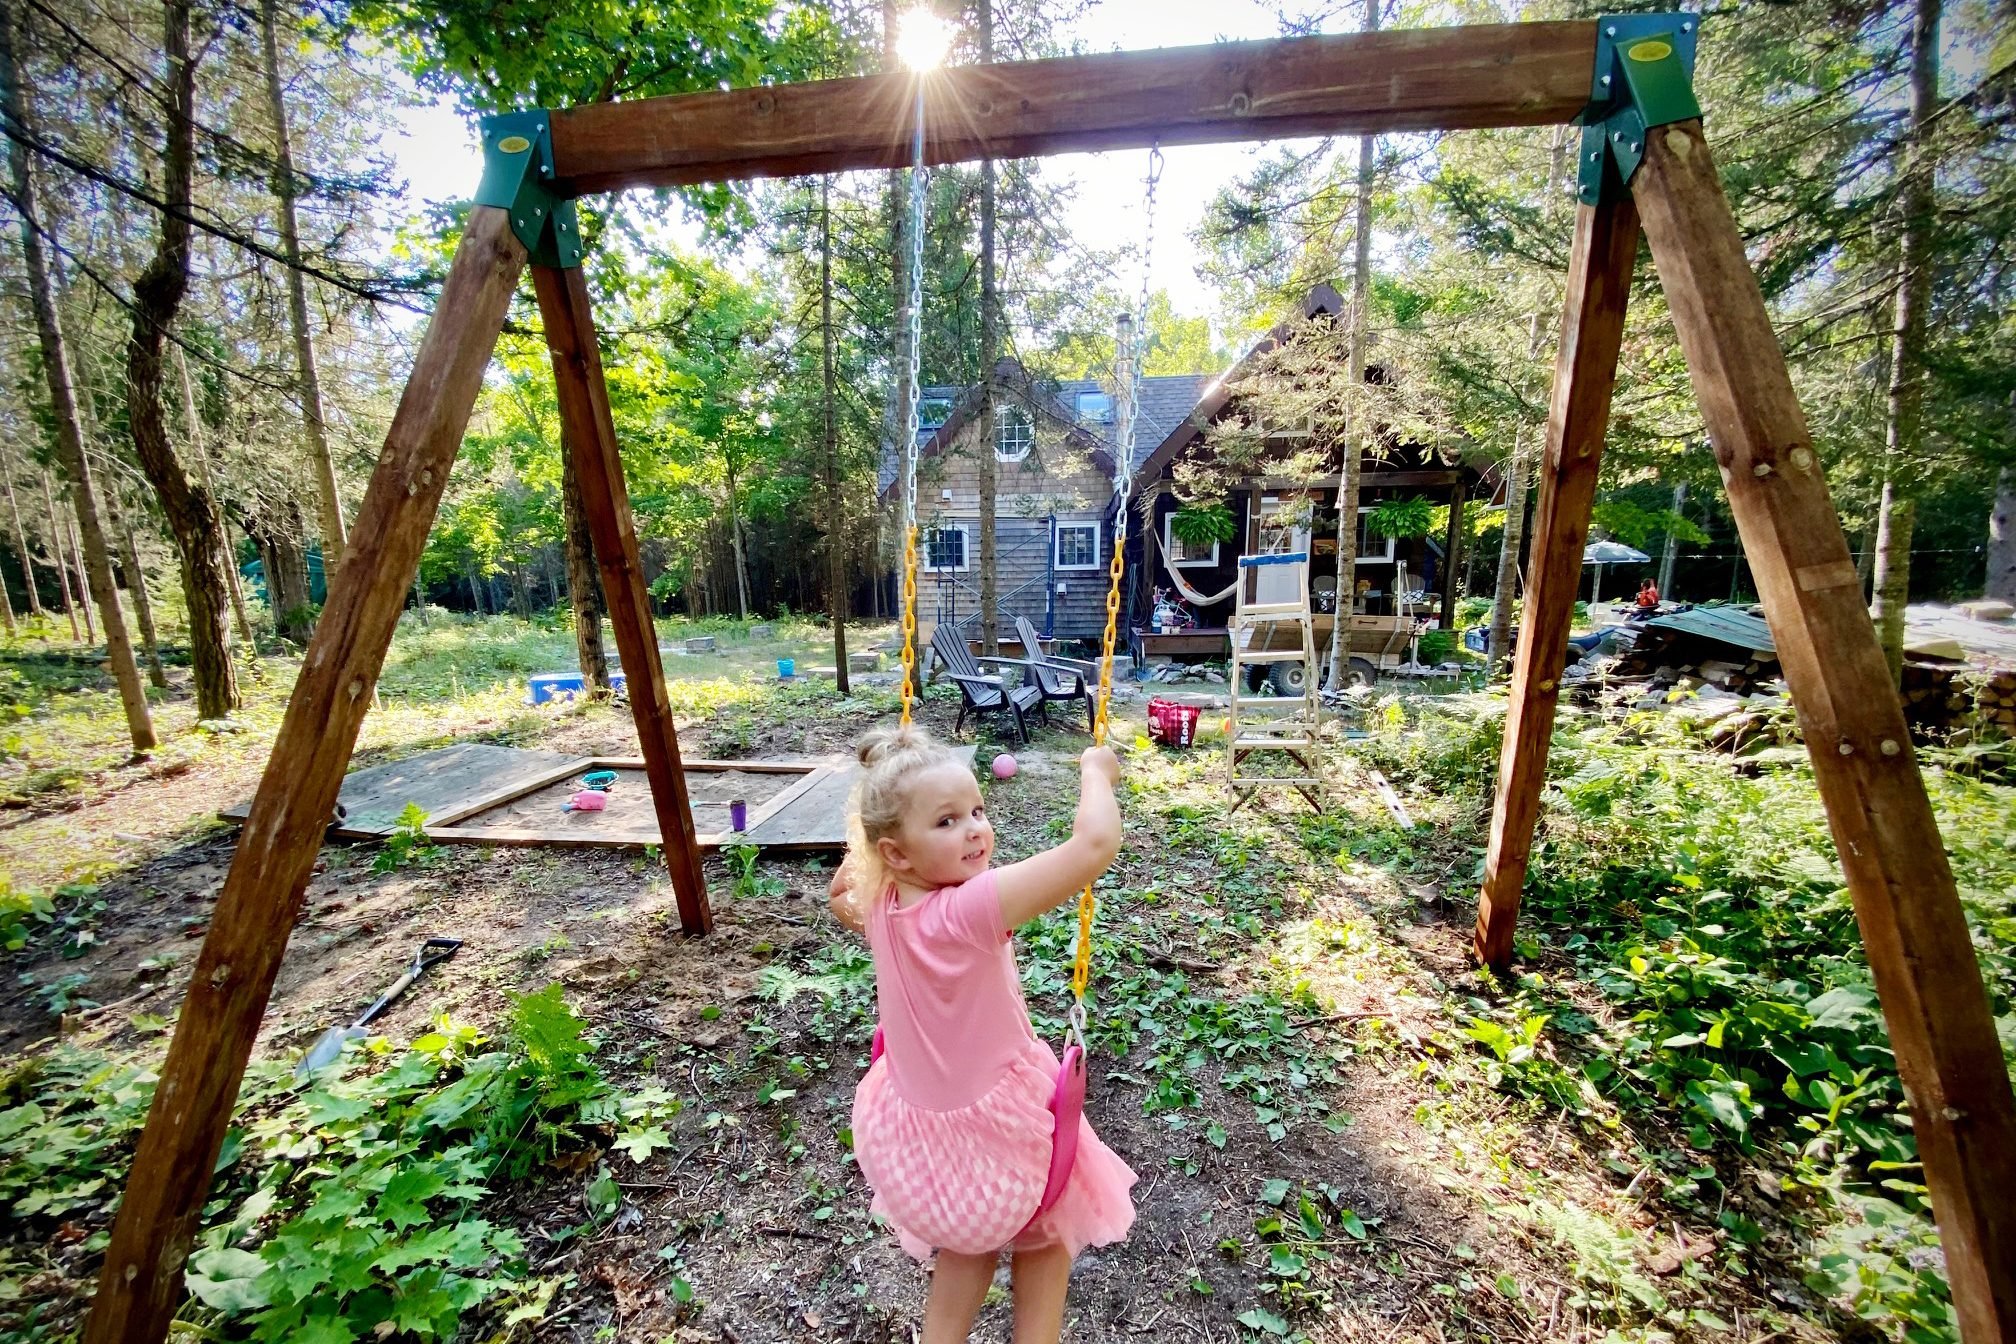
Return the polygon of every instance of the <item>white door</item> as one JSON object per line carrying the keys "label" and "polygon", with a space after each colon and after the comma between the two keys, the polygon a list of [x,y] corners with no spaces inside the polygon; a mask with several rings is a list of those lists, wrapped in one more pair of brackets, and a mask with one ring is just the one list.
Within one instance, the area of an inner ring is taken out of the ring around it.
{"label": "white door", "polygon": [[[1258,554],[1308,553],[1312,537],[1304,514],[1296,523],[1283,519],[1278,498],[1262,496],[1258,529]],[[1301,598],[1301,566],[1261,566],[1257,571],[1254,601],[1259,604],[1300,602]]]}

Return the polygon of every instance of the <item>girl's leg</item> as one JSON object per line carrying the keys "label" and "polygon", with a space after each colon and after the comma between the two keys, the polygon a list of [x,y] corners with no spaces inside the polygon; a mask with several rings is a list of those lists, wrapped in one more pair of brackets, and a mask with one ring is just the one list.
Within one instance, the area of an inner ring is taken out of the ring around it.
{"label": "girl's leg", "polygon": [[922,1334],[922,1344],[965,1344],[993,1279],[998,1259],[998,1255],[968,1255],[940,1250],[936,1256]]}
{"label": "girl's leg", "polygon": [[1072,1259],[1065,1245],[1057,1244],[1033,1250],[1015,1252],[1012,1262],[1014,1321],[1013,1326],[1013,1344],[1057,1344],[1061,1336]]}

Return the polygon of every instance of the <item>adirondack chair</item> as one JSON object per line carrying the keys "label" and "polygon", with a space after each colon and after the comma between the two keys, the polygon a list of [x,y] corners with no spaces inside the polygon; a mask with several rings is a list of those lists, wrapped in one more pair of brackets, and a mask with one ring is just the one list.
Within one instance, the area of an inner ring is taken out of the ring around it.
{"label": "adirondack chair", "polygon": [[[937,665],[961,687],[962,705],[954,732],[962,731],[968,713],[981,717],[1006,713],[1011,716],[1020,740],[1026,744],[1030,739],[1027,716],[1032,713],[1047,717],[1042,690],[1031,677],[1027,660],[985,657],[977,660],[956,628],[942,624],[931,633],[930,648]],[[999,675],[986,675],[980,666],[982,662],[1024,666],[1023,683],[1011,689]]]}
{"label": "adirondack chair", "polygon": [[1045,653],[1039,636],[1029,618],[1017,616],[1013,622],[1024,648],[1029,654],[1027,673],[1039,688],[1046,706],[1050,702],[1082,701],[1086,710],[1088,731],[1092,730],[1095,714],[1093,689],[1098,685],[1098,664]]}

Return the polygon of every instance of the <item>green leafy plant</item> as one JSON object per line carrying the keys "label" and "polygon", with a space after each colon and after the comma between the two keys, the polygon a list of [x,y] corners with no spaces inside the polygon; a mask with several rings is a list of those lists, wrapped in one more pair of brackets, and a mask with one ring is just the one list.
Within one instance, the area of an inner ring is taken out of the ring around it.
{"label": "green leafy plant", "polygon": [[734,894],[738,899],[755,899],[776,897],[788,889],[784,881],[760,872],[762,849],[754,844],[738,844],[723,847],[721,852],[729,866]]}
{"label": "green leafy plant", "polygon": [[36,928],[50,923],[54,913],[54,903],[43,892],[17,889],[4,875],[0,875],[0,950],[17,951],[25,947]]}
{"label": "green leafy plant", "polygon": [[1233,540],[1238,534],[1238,523],[1231,510],[1221,499],[1183,505],[1171,515],[1170,527],[1174,536],[1188,546],[1206,546]]}
{"label": "green leafy plant", "polygon": [[386,838],[373,861],[373,872],[382,874],[413,866],[425,866],[439,857],[444,851],[428,839],[425,829],[427,814],[414,803],[409,802],[398,816],[393,833]]}
{"label": "green leafy plant", "polygon": [[[679,1106],[662,1088],[621,1096],[601,1077],[584,1024],[554,986],[516,999],[500,1042],[446,1020],[376,1067],[328,1070],[303,1090],[282,1065],[254,1065],[219,1167],[219,1193],[188,1266],[194,1328],[211,1337],[272,1341],[345,1341],[393,1336],[442,1339],[456,1335],[470,1311],[494,1300],[516,1316],[553,1295],[528,1273],[519,1234],[476,1211],[501,1181],[522,1179],[562,1150],[615,1128],[620,1150],[635,1161],[664,1146],[662,1122]],[[118,1192],[135,1134],[153,1097],[152,1071],[63,1048],[10,1081],[10,1105],[0,1111],[0,1205],[13,1217],[53,1231],[57,1220],[105,1208]]]}
{"label": "green leafy plant", "polygon": [[1381,500],[1372,505],[1366,515],[1367,528],[1374,536],[1404,538],[1425,535],[1433,525],[1436,505],[1423,496]]}

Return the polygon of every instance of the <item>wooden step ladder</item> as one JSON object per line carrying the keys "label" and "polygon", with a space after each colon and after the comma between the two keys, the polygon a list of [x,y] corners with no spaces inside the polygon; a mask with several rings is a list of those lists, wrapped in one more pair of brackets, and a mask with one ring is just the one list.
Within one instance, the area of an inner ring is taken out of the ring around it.
{"label": "wooden step ladder", "polygon": [[[1322,782],[1316,765],[1321,706],[1317,696],[1318,669],[1310,601],[1308,552],[1242,556],[1231,629],[1230,716],[1228,735],[1228,779],[1234,811],[1261,788],[1295,787],[1318,812],[1323,811]],[[1301,666],[1301,696],[1255,697],[1246,691],[1246,668],[1256,666],[1279,667],[1285,665]],[[1248,587],[1258,590],[1260,572],[1277,567],[1293,570],[1298,600],[1262,602],[1248,599]],[[1269,761],[1278,766],[1285,760],[1294,766],[1289,774],[1244,773]],[[1291,623],[1299,639],[1281,648],[1275,634]]]}

